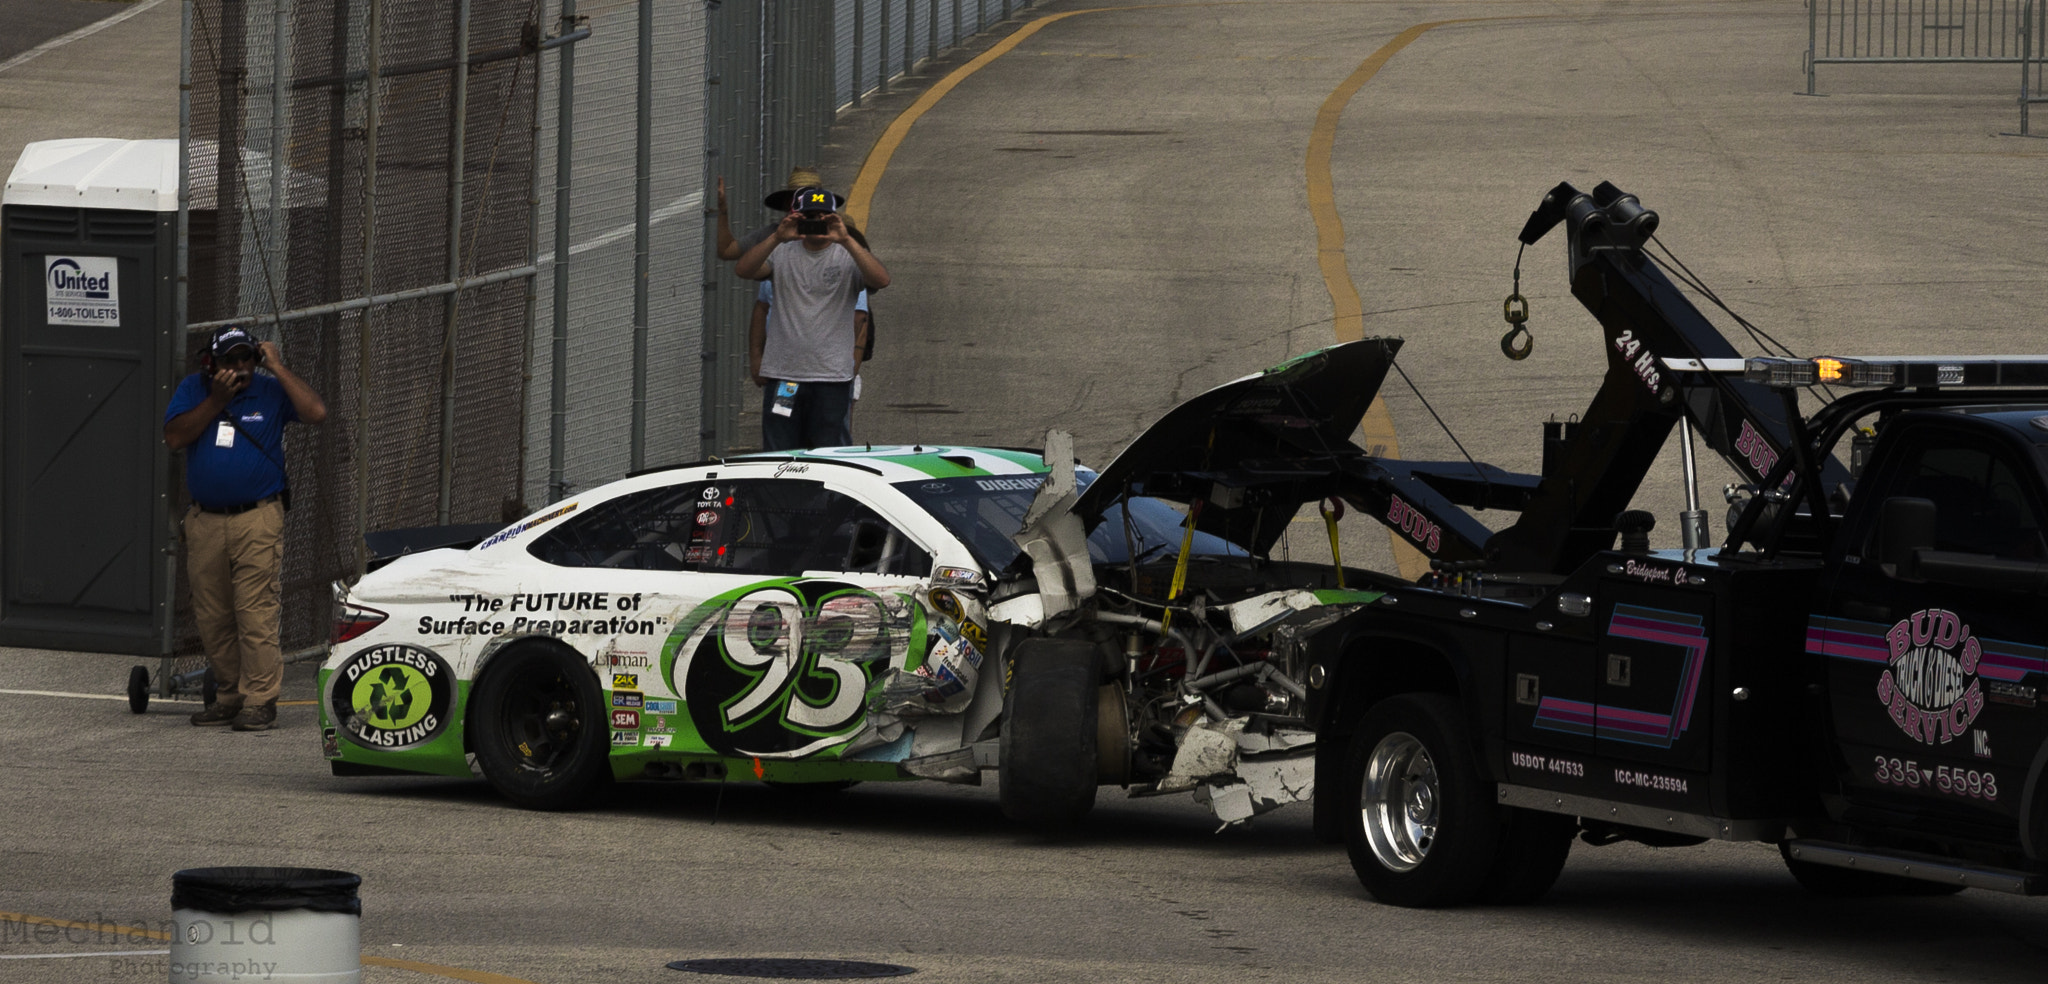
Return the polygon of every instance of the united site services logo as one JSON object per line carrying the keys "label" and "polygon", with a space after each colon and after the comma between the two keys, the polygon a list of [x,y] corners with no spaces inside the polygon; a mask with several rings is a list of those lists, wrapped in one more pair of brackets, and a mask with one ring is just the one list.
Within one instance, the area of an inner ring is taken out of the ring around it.
{"label": "united site services logo", "polygon": [[1877,692],[1895,724],[1907,735],[1926,744],[1947,743],[1964,735],[1986,702],[1976,674],[1981,657],[1981,644],[1955,612],[1928,608],[1901,620],[1885,634],[1891,658],[1878,683]]}
{"label": "united site services logo", "polygon": [[343,733],[356,743],[376,750],[402,750],[429,742],[444,730],[451,715],[454,687],[452,670],[431,650],[404,644],[386,644],[366,649],[349,658],[330,678],[330,708]]}

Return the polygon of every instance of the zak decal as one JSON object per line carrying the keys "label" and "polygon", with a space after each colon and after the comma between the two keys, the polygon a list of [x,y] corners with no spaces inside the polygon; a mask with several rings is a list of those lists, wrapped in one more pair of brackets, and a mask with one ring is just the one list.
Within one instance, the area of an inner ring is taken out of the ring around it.
{"label": "zak decal", "polygon": [[1926,744],[1946,744],[1964,735],[1983,707],[1985,701],[1977,675],[1983,646],[1957,614],[1945,610],[1925,609],[1897,622],[1885,635],[1891,660],[1877,681],[1877,694],[1895,724],[1907,735]]}
{"label": "zak decal", "polygon": [[916,669],[923,663],[928,635],[924,609],[910,598],[881,595],[840,581],[797,579],[763,582],[717,597],[679,621],[662,652],[662,666],[671,668],[671,682],[699,734],[713,750],[732,756],[794,758],[847,742],[861,729],[872,687],[890,669]]}
{"label": "zak decal", "polygon": [[331,675],[329,699],[333,719],[341,723],[341,731],[352,741],[374,750],[397,750],[411,748],[432,740],[444,730],[451,716],[454,689],[452,669],[431,650],[404,644],[388,644],[368,648],[352,656]]}

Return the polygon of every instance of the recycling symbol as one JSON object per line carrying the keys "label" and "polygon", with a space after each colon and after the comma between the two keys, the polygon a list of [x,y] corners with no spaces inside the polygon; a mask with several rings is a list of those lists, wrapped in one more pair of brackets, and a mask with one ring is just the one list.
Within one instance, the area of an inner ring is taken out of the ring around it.
{"label": "recycling symbol", "polygon": [[362,746],[388,751],[412,747],[433,740],[448,724],[455,701],[453,671],[440,656],[424,648],[399,644],[372,646],[345,660],[331,672],[329,694],[331,719],[342,725],[341,732]]}
{"label": "recycling symbol", "polygon": [[392,727],[398,726],[398,722],[408,716],[414,698],[407,672],[398,666],[385,666],[372,684],[370,697],[371,719]]}

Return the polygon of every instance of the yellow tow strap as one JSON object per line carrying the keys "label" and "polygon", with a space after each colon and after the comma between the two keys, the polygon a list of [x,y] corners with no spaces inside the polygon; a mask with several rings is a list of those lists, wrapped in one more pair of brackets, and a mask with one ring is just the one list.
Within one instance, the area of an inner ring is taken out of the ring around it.
{"label": "yellow tow strap", "polygon": [[1337,588],[1341,589],[1345,588],[1344,570],[1342,564],[1337,525],[1343,514],[1342,500],[1334,498],[1319,503],[1319,511],[1325,523],[1331,548]]}

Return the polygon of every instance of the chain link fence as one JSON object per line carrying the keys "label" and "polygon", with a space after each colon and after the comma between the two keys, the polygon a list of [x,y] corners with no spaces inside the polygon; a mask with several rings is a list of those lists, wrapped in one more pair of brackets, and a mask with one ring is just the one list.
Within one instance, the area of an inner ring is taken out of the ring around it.
{"label": "chain link fence", "polygon": [[[750,447],[755,435],[740,432],[746,328],[753,293],[713,256],[708,190],[721,175],[729,183],[736,224],[748,229],[771,216],[747,210],[798,164],[816,164],[835,114],[1029,4],[1013,0],[183,0],[186,42],[181,280],[184,327],[195,359],[212,327],[238,322],[281,344],[286,362],[326,399],[328,423],[291,429],[286,450],[293,506],[287,518],[283,629],[287,651],[316,653],[329,630],[331,584],[361,571],[366,530],[508,521],[627,472]],[[180,583],[176,650],[199,646]]]}

